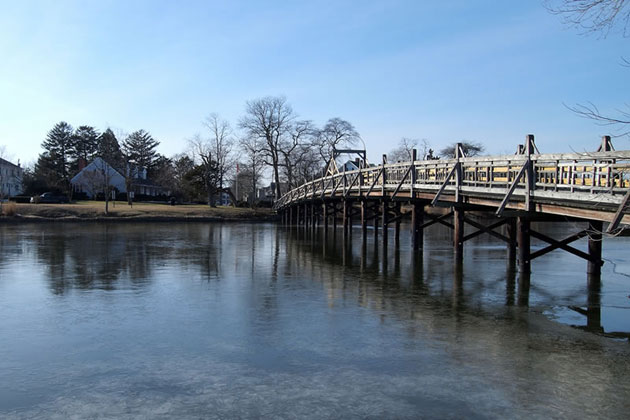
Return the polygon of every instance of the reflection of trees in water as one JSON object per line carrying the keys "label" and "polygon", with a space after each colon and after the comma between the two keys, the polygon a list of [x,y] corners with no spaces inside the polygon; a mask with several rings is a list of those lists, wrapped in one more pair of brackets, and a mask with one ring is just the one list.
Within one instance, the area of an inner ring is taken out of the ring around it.
{"label": "reflection of trees in water", "polygon": [[113,290],[121,279],[136,287],[149,282],[156,259],[164,256],[151,251],[151,233],[128,226],[122,226],[73,224],[60,226],[46,226],[40,235],[35,235],[31,238],[34,242],[37,258],[48,269],[48,278],[54,293],[60,294],[69,289],[94,289]]}

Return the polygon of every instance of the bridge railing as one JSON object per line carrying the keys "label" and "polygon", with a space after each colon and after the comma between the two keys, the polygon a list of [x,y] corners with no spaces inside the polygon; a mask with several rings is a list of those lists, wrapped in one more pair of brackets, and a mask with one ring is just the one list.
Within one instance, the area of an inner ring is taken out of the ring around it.
{"label": "bridge railing", "polygon": [[[304,184],[286,193],[275,203],[274,208],[278,209],[296,202],[342,196],[385,196],[394,197],[398,194],[413,192],[459,193],[480,195],[507,196],[554,197],[562,200],[596,202],[619,204],[630,188],[630,151],[608,151],[588,153],[514,155],[491,156],[385,164],[323,177]],[[533,179],[530,184],[526,178],[530,173]]]}

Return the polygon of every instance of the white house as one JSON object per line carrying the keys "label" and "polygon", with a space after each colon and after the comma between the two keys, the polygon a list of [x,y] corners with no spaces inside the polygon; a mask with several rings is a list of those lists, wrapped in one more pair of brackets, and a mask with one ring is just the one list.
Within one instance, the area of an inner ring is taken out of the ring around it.
{"label": "white house", "polygon": [[90,198],[94,197],[98,194],[104,192],[106,184],[121,192],[126,192],[126,181],[124,176],[120,174],[117,170],[100,157],[96,157],[90,164],[85,167],[76,175],[70,181],[75,192],[84,193]]}
{"label": "white house", "polygon": [[[96,159],[84,168],[74,177],[70,181],[75,192],[84,193],[91,199],[98,194],[104,192],[106,184],[109,184],[111,188],[116,190],[120,193],[127,193],[127,181],[121,173],[101,158],[97,157]],[[147,178],[147,172],[145,168],[129,167],[131,191],[138,195],[155,196],[171,193]]]}
{"label": "white house", "polygon": [[10,197],[22,194],[23,188],[22,184],[23,176],[23,169],[20,164],[16,165],[4,159],[0,158],[0,197]]}

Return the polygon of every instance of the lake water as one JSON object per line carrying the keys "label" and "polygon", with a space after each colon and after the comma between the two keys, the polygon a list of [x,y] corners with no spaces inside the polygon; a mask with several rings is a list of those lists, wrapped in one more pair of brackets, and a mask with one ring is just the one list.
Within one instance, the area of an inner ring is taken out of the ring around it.
{"label": "lake water", "polygon": [[[623,335],[630,331],[630,238],[605,239],[601,289],[587,287],[586,262],[560,250],[534,260],[529,280],[508,268],[505,246],[486,235],[466,244],[463,265],[454,264],[450,233],[437,227],[426,230],[424,254],[411,252],[405,231],[398,250],[391,237],[387,251],[369,235],[364,243],[357,229],[348,242],[339,234],[291,230],[271,224],[190,224],[65,224],[0,226],[0,418],[68,419],[73,418],[402,418],[627,418],[630,407],[630,345]],[[574,233],[557,231],[556,238]],[[584,249],[585,239],[574,246]]]}

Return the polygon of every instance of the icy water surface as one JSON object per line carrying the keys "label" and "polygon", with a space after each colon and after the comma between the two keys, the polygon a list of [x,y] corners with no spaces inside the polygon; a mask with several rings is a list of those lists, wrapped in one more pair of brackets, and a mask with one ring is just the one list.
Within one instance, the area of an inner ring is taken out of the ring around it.
{"label": "icy water surface", "polygon": [[630,238],[605,239],[602,288],[587,288],[586,262],[559,250],[534,261],[530,279],[515,274],[505,262],[505,245],[484,236],[466,245],[463,265],[454,264],[449,231],[427,229],[424,254],[413,254],[403,233],[398,251],[391,237],[386,251],[369,234],[365,244],[356,229],[350,243],[338,235],[289,230],[271,225],[235,224],[151,224],[125,225],[59,224],[0,226],[0,418],[148,418],[552,418],[627,418],[630,407],[630,345],[625,337],[630,330]]}

